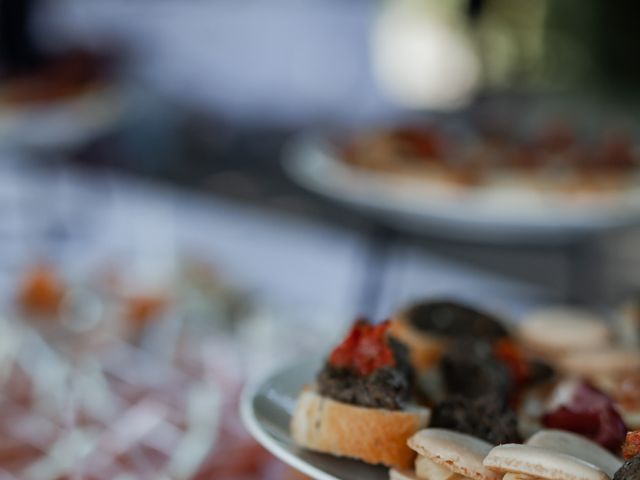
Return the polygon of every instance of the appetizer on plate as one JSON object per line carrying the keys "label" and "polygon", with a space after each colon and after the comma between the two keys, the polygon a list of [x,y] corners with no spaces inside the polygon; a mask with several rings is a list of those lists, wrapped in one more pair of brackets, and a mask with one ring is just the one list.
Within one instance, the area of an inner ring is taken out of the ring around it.
{"label": "appetizer on plate", "polygon": [[300,394],[291,423],[291,434],[297,444],[308,449],[362,460],[368,463],[405,468],[413,464],[414,453],[406,444],[407,438],[428,424],[431,410],[413,403],[413,387],[412,372],[406,349],[387,335],[389,323],[384,323],[374,326],[364,321],[357,321],[345,339],[330,355],[316,379],[316,384],[307,388]]}
{"label": "appetizer on plate", "polygon": [[468,306],[448,300],[438,300],[436,301],[420,302],[397,314],[392,321],[391,334],[409,347],[414,365],[417,369],[427,369],[434,365],[440,358],[444,351],[447,340],[463,337],[473,337],[494,340],[507,336],[507,330],[496,317]]}
{"label": "appetizer on plate", "polygon": [[561,307],[547,308],[526,316],[520,324],[510,327],[495,316],[452,300],[423,301],[397,313],[391,320],[374,326],[360,319],[342,342],[331,352],[315,381],[300,393],[291,423],[291,435],[296,444],[308,449],[390,467],[389,475],[392,480],[610,480],[640,480],[640,433],[628,430],[635,427],[640,407],[640,351],[620,344],[604,318],[589,312]]}

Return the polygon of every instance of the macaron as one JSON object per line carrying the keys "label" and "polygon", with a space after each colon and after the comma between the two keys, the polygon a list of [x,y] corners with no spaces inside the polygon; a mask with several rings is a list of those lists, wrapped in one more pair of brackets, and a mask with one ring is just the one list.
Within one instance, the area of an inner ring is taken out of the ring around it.
{"label": "macaron", "polygon": [[502,477],[502,480],[537,480],[536,477],[535,477],[528,475],[516,473],[508,472]]}
{"label": "macaron", "polygon": [[565,307],[555,307],[537,311],[523,318],[521,324],[515,333],[523,345],[533,352],[542,356],[554,358],[570,352],[603,349],[611,344],[611,333],[604,320],[591,312]]}
{"label": "macaron", "polygon": [[582,436],[566,431],[551,429],[545,429],[536,433],[527,440],[526,444],[532,446],[547,448],[563,454],[567,454],[580,459],[594,465],[603,471],[612,478],[615,473],[622,465],[623,461],[601,446]]}
{"label": "macaron", "polygon": [[547,448],[529,445],[511,444],[506,444],[493,448],[483,461],[485,467],[497,473],[513,473],[517,476],[524,475],[546,480],[609,480],[608,475],[596,466],[576,457]]}
{"label": "macaron", "polygon": [[422,455],[417,455],[415,462],[415,472],[419,479],[438,480],[463,480],[465,477],[451,470],[447,467],[441,465]]}
{"label": "macaron", "polygon": [[484,466],[483,459],[491,450],[493,446],[486,441],[461,433],[445,429],[429,428],[420,431],[410,437],[407,443],[419,456],[416,462],[416,466],[430,471],[429,480],[435,480],[434,476],[448,478],[447,473],[459,475],[478,480],[500,480],[500,475]]}
{"label": "macaron", "polygon": [[417,476],[416,473],[410,470],[405,470],[389,469],[389,480],[420,480],[420,477]]}
{"label": "macaron", "polygon": [[617,315],[617,321],[615,325],[616,332],[619,342],[623,345],[630,348],[636,348],[640,347],[640,295],[635,295],[634,297],[625,302],[622,306],[618,308]]}
{"label": "macaron", "polygon": [[594,379],[601,377],[617,376],[622,374],[631,373],[640,369],[640,351],[634,349],[608,348],[603,350],[570,352],[558,359],[557,366],[564,374]]}

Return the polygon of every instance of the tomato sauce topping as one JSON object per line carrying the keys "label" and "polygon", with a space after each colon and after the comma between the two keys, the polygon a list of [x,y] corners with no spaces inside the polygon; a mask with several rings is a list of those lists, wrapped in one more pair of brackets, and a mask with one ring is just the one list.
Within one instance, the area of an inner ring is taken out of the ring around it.
{"label": "tomato sauce topping", "polygon": [[340,345],[334,349],[329,358],[329,364],[334,367],[351,369],[361,375],[368,375],[383,367],[393,367],[397,365],[393,352],[388,343],[386,336],[391,322],[386,321],[377,325],[372,325],[364,320],[358,320],[354,325],[347,336]]}
{"label": "tomato sauce topping", "polygon": [[640,453],[640,429],[635,431],[631,431],[626,434],[626,438],[622,448],[622,453],[624,458],[628,460],[629,459],[639,455]]}
{"label": "tomato sauce topping", "polygon": [[634,410],[640,408],[640,372],[632,372],[627,374],[621,378],[614,392],[614,396],[619,404],[625,409]]}
{"label": "tomato sauce topping", "polygon": [[532,373],[530,364],[514,341],[507,339],[502,339],[497,342],[494,347],[494,353],[497,358],[505,364],[509,371],[516,388],[524,387],[532,377]]}

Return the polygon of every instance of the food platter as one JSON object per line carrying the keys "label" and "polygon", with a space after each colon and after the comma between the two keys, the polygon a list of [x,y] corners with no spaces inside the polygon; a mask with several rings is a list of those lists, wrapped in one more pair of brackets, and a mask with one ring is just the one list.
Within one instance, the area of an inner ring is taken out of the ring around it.
{"label": "food platter", "polygon": [[301,388],[314,377],[321,364],[321,358],[314,357],[286,365],[246,389],[241,402],[241,415],[244,424],[257,441],[274,455],[297,470],[317,480],[359,480],[365,478],[371,480],[386,480],[388,476],[387,469],[382,467],[376,467],[355,461],[302,450],[294,445],[289,433],[289,425],[295,402]]}
{"label": "food platter", "polygon": [[330,136],[311,134],[297,138],[289,147],[284,158],[284,169],[296,183],[317,194],[370,215],[391,226],[423,233],[456,238],[468,238],[471,234],[474,240],[495,243],[537,242],[542,243],[567,243],[591,234],[640,224],[640,188],[632,188],[622,194],[611,196],[603,195],[595,201],[570,202],[552,196],[534,195],[506,182],[503,187],[464,192],[458,189],[432,187],[426,188],[421,179],[400,178],[354,168],[342,161]]}
{"label": "food platter", "polygon": [[[435,300],[419,303],[397,313],[392,320],[374,324],[360,318],[326,358],[306,357],[285,366],[246,389],[241,402],[241,417],[250,434],[267,450],[296,469],[319,480],[383,479],[387,478],[448,480],[453,472],[467,478],[494,480],[520,462],[517,473],[527,474],[549,467],[549,480],[561,480],[560,470],[574,473],[582,469],[581,480],[617,480],[621,468],[640,468],[640,430],[634,416],[640,406],[640,398],[628,396],[637,390],[640,354],[636,348],[623,348],[613,336],[617,329],[592,312],[564,307],[548,307],[528,315],[520,325],[511,328],[492,315],[452,301]],[[638,325],[635,306],[631,315],[624,314],[617,323]],[[602,365],[601,372],[581,367],[593,361]]]}
{"label": "food platter", "polygon": [[35,105],[17,106],[1,106],[0,111],[0,142],[13,146],[25,147],[38,150],[52,149],[56,150],[72,148],[92,140],[113,128],[121,119],[125,111],[124,92],[121,87],[114,85],[107,85],[94,88],[69,99]]}

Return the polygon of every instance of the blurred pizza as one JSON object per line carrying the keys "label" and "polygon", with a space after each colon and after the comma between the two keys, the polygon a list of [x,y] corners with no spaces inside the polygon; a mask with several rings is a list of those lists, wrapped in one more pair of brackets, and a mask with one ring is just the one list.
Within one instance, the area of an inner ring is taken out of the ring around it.
{"label": "blurred pizza", "polygon": [[460,193],[505,188],[562,196],[568,198],[587,198],[613,194],[637,187],[639,161],[631,135],[621,130],[604,132],[590,139],[582,138],[574,128],[566,123],[557,121],[549,123],[528,136],[502,134],[498,135],[480,134],[463,136],[456,135],[436,126],[404,126],[373,131],[353,137],[338,144],[340,159],[348,166],[360,171],[378,174],[388,177],[422,182],[427,189],[429,185],[447,188]]}

